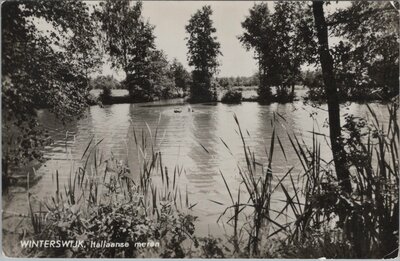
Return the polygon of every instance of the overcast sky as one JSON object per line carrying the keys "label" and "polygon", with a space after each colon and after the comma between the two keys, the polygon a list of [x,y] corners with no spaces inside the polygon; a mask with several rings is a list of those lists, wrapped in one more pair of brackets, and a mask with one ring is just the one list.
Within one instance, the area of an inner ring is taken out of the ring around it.
{"label": "overcast sky", "polygon": [[256,62],[254,61],[252,52],[246,52],[236,37],[242,33],[241,23],[254,3],[249,1],[236,1],[200,2],[186,1],[182,2],[168,1],[150,1],[143,3],[143,16],[149,18],[151,23],[156,26],[155,31],[157,46],[165,51],[170,59],[175,57],[188,67],[186,57],[187,51],[185,38],[187,35],[185,31],[185,26],[193,13],[204,5],[211,5],[213,12],[212,19],[217,32],[216,34],[221,45],[221,51],[224,56],[220,56],[220,76],[251,76],[256,70]]}
{"label": "overcast sky", "polygon": [[[216,35],[221,45],[221,51],[223,55],[219,57],[221,66],[219,68],[219,76],[249,76],[257,71],[256,61],[253,58],[253,53],[245,50],[241,45],[237,38],[242,32],[241,23],[247,14],[249,9],[254,5],[254,1],[215,1],[213,2],[203,1],[143,1],[143,16],[151,22],[155,27],[156,45],[165,52],[169,60],[176,58],[190,71],[193,69],[188,66],[187,60],[186,35],[185,26],[192,15],[204,5],[210,5],[213,11],[212,20],[217,31]],[[117,73],[110,69],[108,64],[103,67],[103,74],[112,74],[121,80],[125,75],[121,72]]]}
{"label": "overcast sky", "polygon": [[[204,5],[210,5],[213,11],[212,20],[217,31],[216,34],[221,45],[221,51],[223,55],[219,57],[221,66],[219,68],[219,76],[249,76],[257,71],[257,67],[256,62],[253,58],[253,51],[247,52],[240,43],[237,38],[242,32],[241,23],[249,13],[249,9],[254,5],[255,1],[153,1],[143,1],[143,16],[151,22],[155,27],[156,45],[166,53],[169,60],[176,58],[191,72],[191,68],[187,64],[187,55],[185,26],[192,15]],[[110,70],[108,65],[104,65],[103,74],[113,74],[120,79],[125,78],[122,72],[116,74],[114,70]],[[343,3],[329,5],[327,9],[334,9],[339,6],[342,7],[349,3]],[[267,2],[271,9],[273,9],[273,2]]]}

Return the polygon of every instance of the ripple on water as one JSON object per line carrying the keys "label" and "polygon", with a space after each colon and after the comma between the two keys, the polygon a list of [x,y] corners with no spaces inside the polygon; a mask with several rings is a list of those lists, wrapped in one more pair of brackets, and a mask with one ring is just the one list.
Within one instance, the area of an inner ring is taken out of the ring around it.
{"label": "ripple on water", "polygon": [[[158,127],[156,143],[163,154],[163,163],[172,171],[176,165],[182,166],[187,172],[180,179],[182,190],[187,187],[191,202],[198,203],[193,212],[201,218],[199,226],[206,234],[211,223],[212,229],[217,229],[214,224],[219,215],[224,208],[210,201],[215,200],[228,206],[230,199],[219,172],[222,171],[235,197],[240,184],[237,164],[244,164],[242,141],[239,137],[233,115],[237,115],[245,138],[246,144],[251,147],[259,162],[267,162],[266,148],[270,146],[272,131],[271,121],[275,117],[280,123],[275,124],[276,132],[279,136],[286,154],[286,159],[277,143],[275,148],[273,164],[274,182],[284,175],[289,168],[293,166],[296,176],[301,167],[287,137],[286,131],[295,132],[307,142],[311,139],[313,129],[323,134],[328,134],[328,129],[322,125],[327,119],[326,111],[306,106],[301,103],[262,105],[255,103],[243,103],[239,105],[231,105],[219,104],[212,106],[199,104],[191,105],[190,110],[188,105],[171,105],[161,102],[145,104],[121,104],[101,107],[95,106],[91,107],[82,118],[63,125],[45,109],[39,112],[39,120],[49,131],[54,140],[53,145],[44,147],[45,157],[52,159],[41,168],[45,172],[56,169],[60,169],[60,180],[67,182],[71,163],[66,156],[66,148],[70,151],[72,159],[80,159],[92,137],[97,142],[103,139],[100,148],[104,158],[110,157],[112,153],[116,158],[126,160],[128,151],[128,163],[133,173],[138,171],[138,162],[133,133],[135,129],[138,139],[141,132],[147,132],[149,125],[153,138]],[[365,116],[367,109],[364,105],[352,104],[342,113],[352,113],[358,116]],[[327,143],[321,139],[322,156],[327,159],[331,157]],[[381,106],[376,105],[382,119],[387,121],[387,116]],[[277,188],[276,199],[285,199],[281,189]],[[43,183],[52,184],[51,175],[46,174]],[[174,107],[182,108],[182,113],[174,113]],[[278,206],[283,203],[275,199],[272,204]],[[221,139],[225,142],[229,149],[222,143]],[[313,118],[309,116],[317,111]]]}

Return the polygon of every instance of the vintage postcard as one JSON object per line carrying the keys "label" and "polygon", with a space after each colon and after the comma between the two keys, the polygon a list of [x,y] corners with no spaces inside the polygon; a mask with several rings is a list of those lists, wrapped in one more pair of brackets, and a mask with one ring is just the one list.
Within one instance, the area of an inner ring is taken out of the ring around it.
{"label": "vintage postcard", "polygon": [[118,0],[90,1],[13,0],[1,2],[2,82],[2,256],[6,258],[278,258],[344,259],[395,258],[399,254],[399,1],[140,1]]}

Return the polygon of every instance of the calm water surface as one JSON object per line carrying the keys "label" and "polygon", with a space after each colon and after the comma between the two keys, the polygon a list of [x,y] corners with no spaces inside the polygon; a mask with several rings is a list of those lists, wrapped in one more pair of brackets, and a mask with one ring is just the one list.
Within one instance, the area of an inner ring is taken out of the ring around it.
{"label": "calm water surface", "polygon": [[[267,159],[266,148],[269,149],[273,129],[271,123],[275,117],[280,123],[275,123],[276,130],[286,154],[286,158],[276,142],[272,168],[275,182],[294,165],[296,174],[300,171],[300,164],[287,137],[287,132],[299,134],[307,144],[310,140],[312,130],[323,134],[328,134],[326,105],[319,109],[308,106],[299,101],[292,104],[282,104],[260,105],[254,102],[245,102],[240,105],[212,104],[199,104],[193,105],[183,104],[178,100],[173,101],[133,104],[121,104],[102,107],[96,106],[90,107],[83,117],[64,126],[47,111],[39,111],[39,120],[50,132],[54,139],[54,144],[45,148],[45,156],[50,159],[43,169],[49,168],[49,174],[44,177],[43,182],[53,186],[49,165],[56,166],[65,179],[69,174],[70,157],[79,161],[92,136],[96,140],[104,139],[100,147],[105,159],[113,154],[116,158],[127,161],[133,175],[137,173],[138,158],[133,136],[133,130],[148,132],[147,124],[153,133],[158,128],[157,145],[163,156],[163,164],[172,171],[175,166],[182,166],[185,171],[179,182],[183,191],[188,190],[191,204],[197,203],[192,212],[199,217],[200,231],[205,234],[210,231],[223,230],[215,222],[225,207],[211,202],[213,200],[229,205],[230,199],[219,172],[223,173],[232,191],[238,191],[240,180],[238,173],[237,164],[242,164],[244,159],[242,144],[233,115],[237,115],[247,143],[251,147],[260,163],[265,163]],[[353,103],[342,107],[342,115],[351,114],[358,116],[367,116],[367,106]],[[326,137],[320,136],[323,157],[329,161],[331,157]],[[383,122],[387,122],[388,118],[384,105],[372,105]],[[284,198],[278,190],[275,198]],[[273,205],[279,206],[279,201],[274,201]],[[221,140],[226,143],[230,151],[225,146]],[[182,111],[176,114],[176,108]],[[277,113],[285,118],[284,121]],[[208,153],[202,147],[207,149]]]}

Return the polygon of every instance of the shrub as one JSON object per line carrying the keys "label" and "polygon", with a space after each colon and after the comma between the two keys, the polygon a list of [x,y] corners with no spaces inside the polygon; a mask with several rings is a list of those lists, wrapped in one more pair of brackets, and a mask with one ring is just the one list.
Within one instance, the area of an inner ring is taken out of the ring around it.
{"label": "shrub", "polygon": [[110,100],[111,99],[112,89],[118,89],[122,86],[121,85],[114,77],[109,75],[110,76],[99,76],[92,80],[91,79],[90,85],[92,89],[99,89],[103,90],[99,97],[102,102],[106,102]]}
{"label": "shrub", "polygon": [[237,103],[241,103],[242,97],[242,93],[239,91],[233,90],[229,90],[222,96],[221,101],[221,102],[226,103],[232,104]]}
{"label": "shrub", "polygon": [[101,100],[100,102],[99,98],[95,97],[94,95],[89,93],[86,97],[86,100],[88,101],[86,101],[88,105],[92,106],[93,105],[97,105],[101,104]]}
{"label": "shrub", "polygon": [[101,101],[105,102],[111,99],[111,93],[112,93],[110,88],[107,86],[103,86],[102,90],[102,94],[101,92],[100,97]]}

